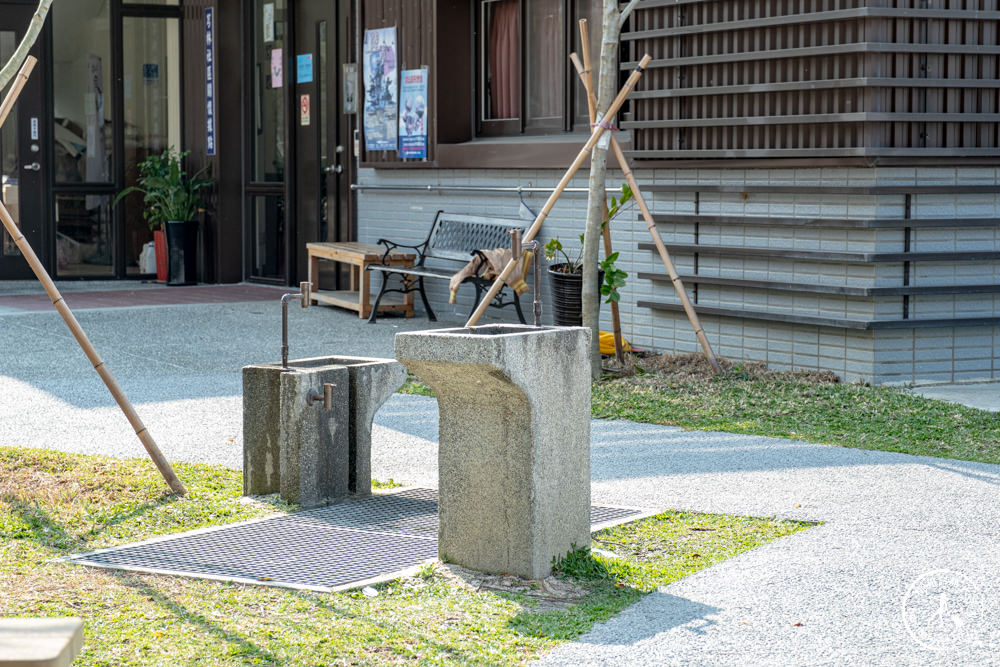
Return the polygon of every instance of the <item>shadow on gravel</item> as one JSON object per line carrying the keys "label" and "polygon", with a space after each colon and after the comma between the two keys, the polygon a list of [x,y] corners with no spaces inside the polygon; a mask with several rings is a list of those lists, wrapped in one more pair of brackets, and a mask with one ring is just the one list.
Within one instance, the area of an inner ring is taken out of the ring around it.
{"label": "shadow on gravel", "polygon": [[[723,610],[719,608],[702,604],[684,598],[655,590],[642,600],[642,616],[631,614],[627,610],[608,621],[599,642],[591,642],[585,634],[579,641],[584,644],[591,643],[620,646],[633,645],[667,631],[675,627],[686,626],[685,630],[697,634],[702,634],[717,623],[710,616]],[[614,639],[609,641],[609,629],[614,631]]]}
{"label": "shadow on gravel", "polygon": [[950,461],[946,463],[926,462],[924,464],[944,471],[954,473],[968,478],[995,485],[1000,486],[1000,473],[989,471],[988,466],[994,469],[997,467],[989,464],[984,464],[968,463],[956,461]]}
{"label": "shadow on gravel", "polygon": [[591,464],[593,482],[654,476],[670,476],[717,473],[860,466],[885,463],[887,457],[906,455],[806,443],[765,437],[702,431],[686,431],[679,428],[618,421],[599,421],[592,422],[592,437]]}

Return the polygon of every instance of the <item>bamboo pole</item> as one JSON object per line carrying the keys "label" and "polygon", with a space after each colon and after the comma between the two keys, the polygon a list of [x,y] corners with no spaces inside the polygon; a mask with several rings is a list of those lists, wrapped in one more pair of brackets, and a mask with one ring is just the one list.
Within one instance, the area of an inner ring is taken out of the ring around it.
{"label": "bamboo pole", "polygon": [[[53,304],[132,426],[136,434],[173,493],[181,495],[186,493],[185,488],[158,447],[108,368],[95,349],[31,247],[4,205],[0,201],[0,220],[46,291]],[[36,63],[36,59],[29,56],[18,75],[10,92],[0,107],[0,127],[9,114]]]}
{"label": "bamboo pole", "polygon": [[[590,123],[594,123],[596,119],[596,99],[593,93],[592,84],[589,37],[586,19],[581,19],[579,23],[583,53],[584,57],[583,64],[585,75],[581,74],[581,78],[587,95]],[[618,302],[610,301],[615,357],[619,364],[624,364],[624,355]],[[603,206],[604,223],[602,227],[602,235],[605,257],[611,257],[613,250],[610,228],[610,221],[606,195],[605,196]],[[570,57],[579,72],[580,67],[576,59],[576,55],[571,53]]]}
{"label": "bamboo pole", "polygon": [[[631,189],[661,258],[666,268],[686,314],[702,347],[707,359],[716,373],[721,373],[721,368],[714,354],[695,310],[688,297],[681,278],[677,273],[675,267],[656,227],[653,219],[629,164],[616,138],[612,134],[611,147]],[[587,90],[588,101],[594,98],[590,73],[574,53],[570,57]],[[581,32],[585,32],[585,20],[581,20]],[[585,55],[588,48],[584,40]]]}
{"label": "bamboo pole", "polygon": [[[593,128],[592,134],[550,196],[523,238],[524,243],[530,242],[537,234],[543,222],[587,156],[604,134],[605,128],[600,125]],[[518,263],[513,257],[504,268],[467,322],[465,327],[474,327]],[[622,105],[634,87],[651,58],[647,53],[632,73],[609,108],[606,117],[612,117]]]}
{"label": "bamboo pole", "polygon": [[36,58],[29,56],[20,70],[14,79],[10,90],[0,105],[0,127],[2,127],[13,108],[37,62]]}

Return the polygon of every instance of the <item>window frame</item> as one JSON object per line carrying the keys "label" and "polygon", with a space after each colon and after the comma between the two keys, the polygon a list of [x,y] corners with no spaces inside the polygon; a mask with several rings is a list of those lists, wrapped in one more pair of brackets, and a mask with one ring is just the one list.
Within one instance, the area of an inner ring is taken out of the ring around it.
{"label": "window frame", "polygon": [[[498,0],[473,0],[472,16],[474,37],[474,77],[472,94],[474,98],[474,137],[549,136],[564,133],[589,131],[589,126],[578,122],[578,116],[585,117],[588,111],[578,109],[575,88],[578,84],[576,73],[568,58],[568,51],[559,70],[562,92],[561,119],[556,122],[527,124],[527,105],[528,59],[526,55],[526,3],[532,0],[518,0],[519,14],[519,117],[515,119],[485,119],[486,90],[485,85],[487,60],[486,56],[485,21],[484,6]],[[555,0],[560,3],[563,17],[562,33],[563,45],[577,46],[579,37],[575,30],[578,20],[576,0]]]}

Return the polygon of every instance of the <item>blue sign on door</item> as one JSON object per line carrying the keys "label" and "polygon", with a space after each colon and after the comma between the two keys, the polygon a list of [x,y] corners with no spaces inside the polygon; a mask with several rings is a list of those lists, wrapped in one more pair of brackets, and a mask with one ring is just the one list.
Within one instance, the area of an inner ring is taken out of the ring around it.
{"label": "blue sign on door", "polygon": [[311,54],[297,55],[297,83],[309,83],[313,81],[313,55]]}

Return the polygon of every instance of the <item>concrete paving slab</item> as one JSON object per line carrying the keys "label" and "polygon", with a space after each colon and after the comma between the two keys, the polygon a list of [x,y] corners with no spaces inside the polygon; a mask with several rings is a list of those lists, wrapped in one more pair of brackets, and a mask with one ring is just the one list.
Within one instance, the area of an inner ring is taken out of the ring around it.
{"label": "concrete paving slab", "polygon": [[913,393],[929,398],[941,400],[994,412],[1000,412],[1000,382],[916,386],[910,389]]}

